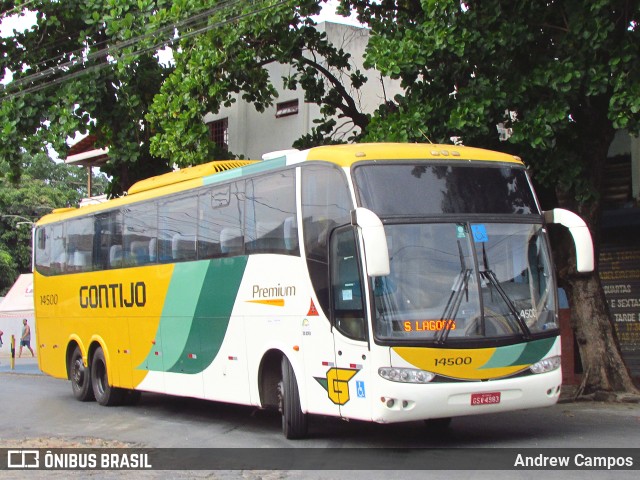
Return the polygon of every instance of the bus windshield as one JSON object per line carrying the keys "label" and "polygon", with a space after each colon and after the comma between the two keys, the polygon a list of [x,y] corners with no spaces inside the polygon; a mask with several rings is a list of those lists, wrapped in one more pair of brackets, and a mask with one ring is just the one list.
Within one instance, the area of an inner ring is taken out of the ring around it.
{"label": "bus windshield", "polygon": [[427,341],[436,343],[506,337],[529,338],[536,335],[547,334],[558,328],[555,316],[555,296],[551,274],[548,248],[540,224],[478,223],[459,223],[395,224],[385,226],[389,247],[391,272],[389,276],[372,279],[376,319],[374,326],[376,337],[381,340]]}
{"label": "bus windshield", "polygon": [[423,162],[394,163],[383,165],[360,164],[353,171],[360,203],[380,216],[385,226],[390,260],[390,275],[371,280],[375,303],[374,329],[377,340],[388,341],[426,342],[441,344],[485,339],[525,339],[557,332],[555,309],[556,300],[550,263],[550,255],[538,207],[524,169],[518,166],[484,164],[435,164]]}
{"label": "bus windshield", "polygon": [[480,166],[454,165],[441,165],[423,162],[405,163],[392,162],[393,164],[364,164],[354,167],[354,175],[361,204],[381,217],[396,216],[418,216],[448,214],[540,214],[523,167],[497,166],[484,164]]}

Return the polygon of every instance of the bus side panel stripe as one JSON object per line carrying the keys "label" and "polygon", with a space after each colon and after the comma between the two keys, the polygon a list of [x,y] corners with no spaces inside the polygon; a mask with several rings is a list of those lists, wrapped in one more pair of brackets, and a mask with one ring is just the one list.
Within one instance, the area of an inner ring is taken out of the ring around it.
{"label": "bus side panel stripe", "polygon": [[527,346],[518,360],[513,363],[523,365],[531,365],[543,359],[550,351],[557,339],[557,337],[553,337],[551,338],[543,339],[536,341],[527,343]]}
{"label": "bus side panel stripe", "polygon": [[248,165],[212,175],[203,178],[203,185],[209,185],[219,183],[225,181],[233,180],[253,174],[265,172],[274,169],[286,166],[286,157],[280,157],[280,158],[258,162],[254,164]]}
{"label": "bus side panel stripe", "polygon": [[[199,284],[195,283],[193,278],[183,278],[182,281],[192,289],[198,292],[198,300],[189,322],[184,322],[184,328],[189,327],[186,340],[182,345],[182,349],[177,361],[172,364],[165,363],[168,372],[193,374],[201,372],[213,362],[221,347],[228,326],[240,283],[244,274],[247,262],[247,257],[236,257],[236,258],[212,260],[206,263],[207,267],[206,274]],[[173,299],[175,303],[181,304],[180,299]]]}
{"label": "bus side panel stripe", "polygon": [[180,361],[191,330],[197,303],[200,295],[200,291],[208,270],[208,262],[190,262],[176,264],[164,305],[159,328],[159,335],[161,339],[162,356],[150,356],[160,363],[160,370],[165,370]]}

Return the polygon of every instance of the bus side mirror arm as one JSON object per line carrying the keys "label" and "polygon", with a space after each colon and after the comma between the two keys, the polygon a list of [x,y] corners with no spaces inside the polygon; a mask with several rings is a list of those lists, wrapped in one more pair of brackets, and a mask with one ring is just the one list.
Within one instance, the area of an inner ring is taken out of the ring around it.
{"label": "bus side mirror arm", "polygon": [[568,229],[573,239],[576,251],[576,267],[578,272],[586,273],[594,271],[594,253],[592,239],[588,228],[585,222],[576,214],[568,210],[558,208],[543,212],[544,216],[546,222],[562,225]]}
{"label": "bus side mirror arm", "polygon": [[379,217],[372,211],[361,207],[351,211],[351,224],[359,228],[361,232],[364,246],[364,261],[366,265],[369,277],[386,276],[390,274],[390,264],[385,231],[382,223]]}

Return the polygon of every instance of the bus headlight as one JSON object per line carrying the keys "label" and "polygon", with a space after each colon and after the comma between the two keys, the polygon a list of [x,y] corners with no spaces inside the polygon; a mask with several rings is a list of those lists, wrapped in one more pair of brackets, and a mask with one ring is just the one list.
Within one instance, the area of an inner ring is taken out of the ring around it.
{"label": "bus headlight", "polygon": [[382,367],[378,369],[379,375],[383,378],[390,381],[405,383],[428,383],[435,377],[435,373],[417,369],[404,368]]}
{"label": "bus headlight", "polygon": [[554,356],[542,360],[532,365],[531,365],[530,369],[533,373],[537,374],[549,372],[560,368],[561,364],[561,356]]}

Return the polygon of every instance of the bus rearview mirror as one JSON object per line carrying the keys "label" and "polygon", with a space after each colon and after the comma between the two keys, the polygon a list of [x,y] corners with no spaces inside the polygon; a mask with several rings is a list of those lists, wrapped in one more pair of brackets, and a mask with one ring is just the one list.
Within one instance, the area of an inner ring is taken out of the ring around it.
{"label": "bus rearview mirror", "polygon": [[573,239],[576,251],[576,267],[578,272],[586,273],[594,271],[594,253],[592,239],[588,228],[585,222],[576,214],[568,210],[558,208],[544,212],[544,217],[546,222],[562,225],[568,229]]}
{"label": "bus rearview mirror", "polygon": [[375,213],[368,209],[360,207],[351,212],[351,223],[359,228],[361,232],[364,246],[364,262],[366,265],[369,277],[387,276],[390,272],[390,267],[386,236],[383,225],[379,217]]}

